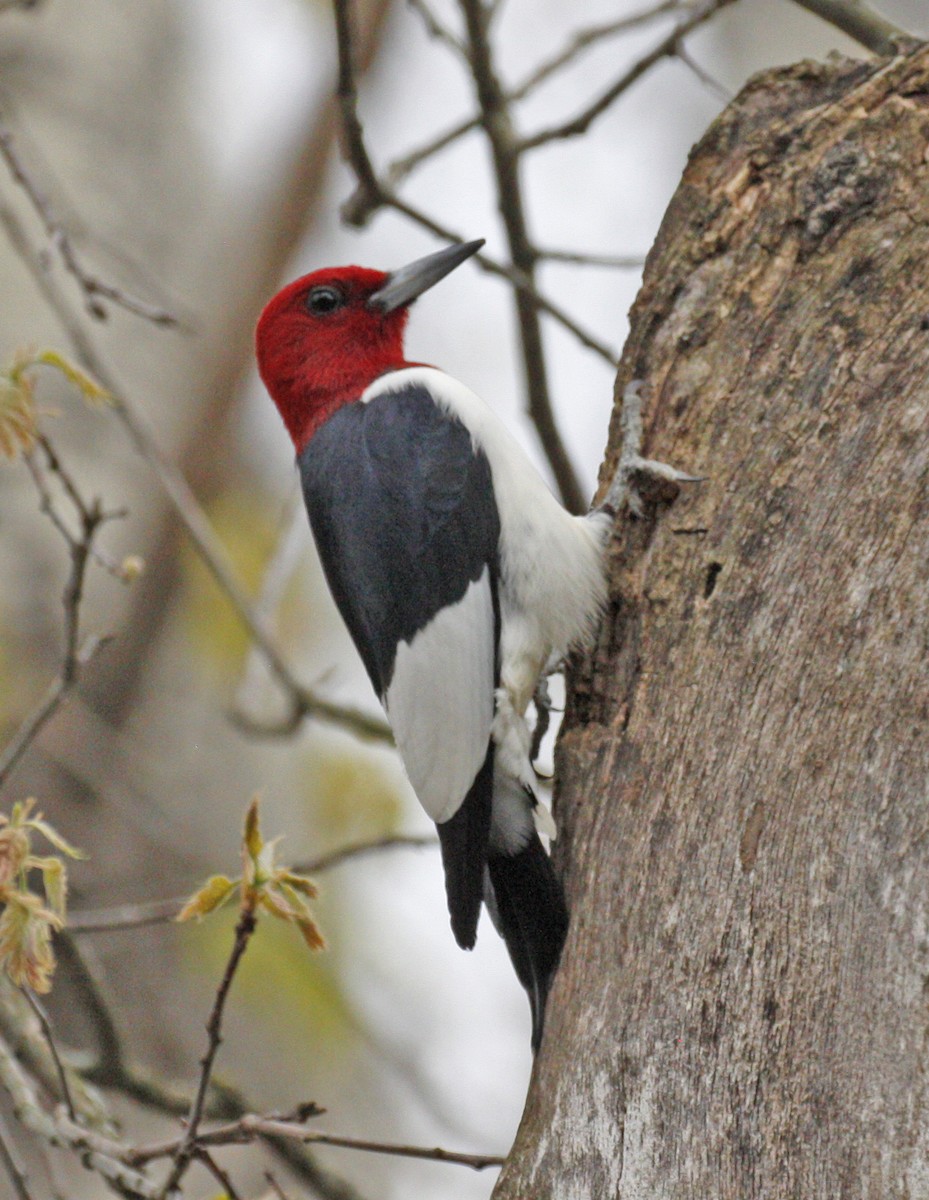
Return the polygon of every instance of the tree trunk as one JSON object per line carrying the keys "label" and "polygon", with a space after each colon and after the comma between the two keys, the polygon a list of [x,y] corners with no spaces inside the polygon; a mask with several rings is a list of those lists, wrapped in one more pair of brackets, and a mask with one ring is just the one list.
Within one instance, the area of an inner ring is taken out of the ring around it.
{"label": "tree trunk", "polygon": [[[558,757],[561,860],[573,919],[518,1139],[494,1194],[496,1200],[838,1198],[929,1198],[929,209],[929,48],[912,45],[894,60],[801,65],[756,77],[696,146],[649,258],[618,380],[650,382],[646,454],[708,477],[670,502],[653,496],[640,520],[621,513],[612,557],[612,604],[596,654],[576,669]],[[618,456],[616,420],[607,461]]]}

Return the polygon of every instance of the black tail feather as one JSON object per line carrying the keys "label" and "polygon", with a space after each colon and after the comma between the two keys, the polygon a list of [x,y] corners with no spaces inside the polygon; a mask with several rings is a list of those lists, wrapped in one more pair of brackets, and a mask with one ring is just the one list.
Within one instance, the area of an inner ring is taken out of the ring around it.
{"label": "black tail feather", "polygon": [[436,826],[440,841],[451,927],[458,945],[464,949],[472,949],[475,943],[483,891],[484,867],[486,862],[492,803],[494,746],[491,740],[485,760],[466,797],[455,814],[447,821]]}
{"label": "black tail feather", "polygon": [[537,1052],[541,1041],[546,1001],[552,978],[558,965],[568,926],[568,915],[561,887],[549,858],[538,836],[534,833],[528,845],[514,856],[492,854],[487,861],[493,893],[492,916],[506,944],[518,978],[528,993],[532,1014],[532,1049]]}

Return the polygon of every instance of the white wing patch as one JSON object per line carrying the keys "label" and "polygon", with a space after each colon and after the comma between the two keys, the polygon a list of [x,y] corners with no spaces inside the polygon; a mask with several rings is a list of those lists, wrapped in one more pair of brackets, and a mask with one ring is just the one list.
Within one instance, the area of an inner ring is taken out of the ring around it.
{"label": "white wing patch", "polygon": [[494,618],[489,569],[485,567],[479,579],[471,583],[461,601],[440,611],[410,642],[398,645],[392,679],[383,701],[410,781],[427,814],[436,822],[446,821],[458,810],[486,756],[494,714]]}

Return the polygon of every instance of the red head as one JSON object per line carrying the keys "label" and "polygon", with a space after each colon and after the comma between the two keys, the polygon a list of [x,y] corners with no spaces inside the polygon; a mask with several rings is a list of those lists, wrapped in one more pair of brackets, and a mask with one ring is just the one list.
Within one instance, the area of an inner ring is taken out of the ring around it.
{"label": "red head", "polygon": [[278,408],[299,454],[319,426],[339,407],[357,399],[378,376],[404,365],[403,338],[410,302],[483,245],[482,240],[448,248],[390,274],[358,267],[326,268],[300,278],[283,289],[265,306],[256,329],[256,346],[259,374]]}

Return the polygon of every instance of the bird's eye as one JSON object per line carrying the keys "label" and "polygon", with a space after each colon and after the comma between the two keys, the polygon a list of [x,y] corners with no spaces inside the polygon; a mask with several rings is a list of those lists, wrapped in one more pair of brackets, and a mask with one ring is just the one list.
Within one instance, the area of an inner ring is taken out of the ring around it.
{"label": "bird's eye", "polygon": [[344,296],[338,289],[332,286],[324,285],[312,288],[308,295],[306,302],[308,310],[314,315],[326,315],[341,307],[344,302]]}

